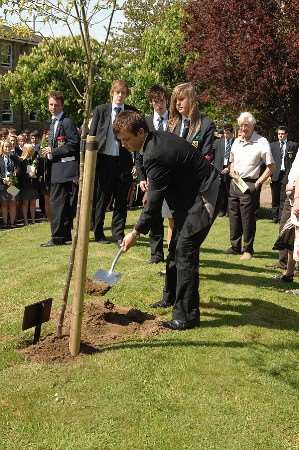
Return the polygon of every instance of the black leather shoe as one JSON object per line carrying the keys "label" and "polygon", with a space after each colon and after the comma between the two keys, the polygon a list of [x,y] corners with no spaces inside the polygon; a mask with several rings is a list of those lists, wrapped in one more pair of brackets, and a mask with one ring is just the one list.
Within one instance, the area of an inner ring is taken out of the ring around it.
{"label": "black leather shoe", "polygon": [[197,327],[201,324],[200,323],[198,319],[196,319],[189,321],[184,321],[178,320],[172,319],[174,320],[166,321],[162,322],[161,325],[165,328],[181,331],[182,330],[190,329],[196,327]]}
{"label": "black leather shoe", "polygon": [[164,262],[163,258],[157,257],[152,257],[148,260],[148,264],[157,264],[163,262]]}
{"label": "black leather shoe", "polygon": [[172,304],[162,299],[161,300],[156,302],[152,304],[150,304],[150,307],[155,308],[167,308],[172,306]]}
{"label": "black leather shoe", "polygon": [[100,238],[95,239],[95,242],[102,244],[108,244],[111,242],[106,238],[107,237],[103,235],[99,237]]}
{"label": "black leather shoe", "polygon": [[52,239],[44,243],[40,244],[40,247],[50,247],[60,245],[64,245],[65,243],[63,242],[59,243],[55,243]]}
{"label": "black leather shoe", "polygon": [[288,282],[292,283],[293,281],[293,277],[292,275],[288,275],[282,274],[284,275],[277,275],[272,278],[276,280],[277,281]]}
{"label": "black leather shoe", "polygon": [[236,254],[241,254],[241,250],[240,250],[235,249],[231,247],[224,251],[225,254],[233,254],[238,255]]}

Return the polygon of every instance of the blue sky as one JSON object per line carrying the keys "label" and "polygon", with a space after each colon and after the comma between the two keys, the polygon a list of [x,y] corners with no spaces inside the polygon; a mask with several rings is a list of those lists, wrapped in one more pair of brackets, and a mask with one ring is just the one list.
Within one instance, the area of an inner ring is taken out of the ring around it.
{"label": "blue sky", "polygon": [[[58,37],[59,36],[70,35],[68,28],[61,23],[56,24],[52,22],[51,25],[44,24],[37,16],[35,26],[37,32],[41,32],[42,35],[47,36],[53,36],[53,34]],[[110,16],[108,11],[98,13],[96,20],[96,24],[90,28],[91,36],[100,41],[105,39],[106,35],[106,29],[108,25]],[[121,11],[115,12],[112,24],[112,27],[116,27],[125,20]],[[17,16],[13,16],[8,17],[8,23],[12,24],[13,23],[15,24],[20,22]],[[78,34],[79,30],[78,26],[72,26],[72,31],[74,34]],[[32,27],[33,23],[32,17],[28,17],[27,24]],[[1,7],[0,9],[0,18],[1,16]]]}

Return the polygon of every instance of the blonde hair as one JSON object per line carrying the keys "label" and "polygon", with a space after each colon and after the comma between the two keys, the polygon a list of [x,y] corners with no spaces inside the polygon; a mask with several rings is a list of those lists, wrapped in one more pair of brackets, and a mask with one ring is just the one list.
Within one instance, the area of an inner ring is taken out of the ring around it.
{"label": "blonde hair", "polygon": [[127,82],[123,80],[114,80],[111,86],[110,92],[110,96],[112,99],[115,90],[118,88],[122,88],[126,89],[127,95],[125,96],[129,96],[130,92],[129,86]]}
{"label": "blonde hair", "polygon": [[31,144],[24,144],[22,151],[22,153],[20,157],[20,159],[24,160],[28,158],[29,157],[33,157],[34,153],[34,146]]}
{"label": "blonde hair", "polygon": [[4,154],[4,146],[7,145],[11,148],[10,149],[11,151],[13,147],[11,142],[7,139],[3,141],[1,141],[0,148],[0,153],[1,155]]}
{"label": "blonde hair", "polygon": [[197,94],[194,85],[190,82],[177,85],[173,90],[171,97],[170,104],[170,111],[169,128],[173,130],[180,118],[181,120],[181,115],[176,107],[177,99],[180,97],[188,97],[190,109],[189,112],[190,123],[189,132],[191,135],[200,124],[200,114],[198,106],[197,98]]}

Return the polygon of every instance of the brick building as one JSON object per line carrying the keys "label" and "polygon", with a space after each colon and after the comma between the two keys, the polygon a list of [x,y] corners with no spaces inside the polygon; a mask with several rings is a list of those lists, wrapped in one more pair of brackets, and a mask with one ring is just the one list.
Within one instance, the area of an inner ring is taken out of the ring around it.
{"label": "brick building", "polygon": [[[28,38],[23,38],[13,35],[9,28],[1,24],[0,29],[0,76],[15,69],[20,55],[29,54],[33,47],[37,46],[41,39],[38,35],[33,35]],[[7,128],[16,128],[18,133],[27,128],[31,130],[35,129],[39,129],[43,127],[43,122],[38,121],[38,116],[36,111],[32,111],[29,115],[20,109],[18,110],[13,110],[11,106],[9,93],[1,91],[0,94],[0,129]]]}

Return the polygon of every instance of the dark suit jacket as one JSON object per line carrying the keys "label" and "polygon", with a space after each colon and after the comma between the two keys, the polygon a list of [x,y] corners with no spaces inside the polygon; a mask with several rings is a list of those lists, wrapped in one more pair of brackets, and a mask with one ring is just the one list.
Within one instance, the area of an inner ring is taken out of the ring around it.
{"label": "dark suit jacket", "polygon": [[[186,140],[191,143],[195,148],[199,150],[202,155],[210,162],[213,158],[213,146],[215,127],[214,123],[210,121],[207,117],[201,115],[199,124],[194,132],[189,132]],[[168,127],[169,131],[178,135],[180,134],[181,124],[181,119],[179,119]]]}
{"label": "dark suit jacket", "polygon": [[[220,139],[216,139],[214,142],[213,146],[214,158],[214,162],[213,160],[214,165],[220,172],[223,170],[224,166],[224,160],[225,144],[225,140],[226,139],[222,138]],[[235,139],[232,139],[232,144],[234,140]]]}
{"label": "dark suit jacket", "polygon": [[[12,174],[15,170],[17,172],[17,176],[19,174],[20,170],[20,161],[17,155],[11,153],[10,158],[9,170]],[[5,178],[5,166],[4,155],[0,155],[0,181],[3,185],[3,178]]]}
{"label": "dark suit jacket", "polygon": [[[285,167],[285,171],[284,175],[282,179],[282,184],[287,184],[288,180],[288,176],[292,165],[296,156],[298,149],[298,143],[291,141],[287,141],[284,161]],[[279,141],[275,141],[270,144],[272,155],[274,159],[276,168],[273,173],[271,178],[273,182],[278,181],[280,173],[281,163],[281,158],[280,145]]]}
{"label": "dark suit jacket", "polygon": [[[98,147],[98,153],[102,153],[104,151],[109,128],[111,122],[112,104],[108,103],[109,104],[103,104],[96,107],[93,112],[92,121],[90,126],[89,135],[92,136],[96,136]],[[119,148],[119,157],[120,167],[123,172],[131,173],[133,167],[133,163],[132,156],[125,148],[120,145]],[[135,107],[124,104],[124,109],[127,110],[137,111]]]}
{"label": "dark suit jacket", "polygon": [[212,216],[208,208],[207,199],[213,198],[215,206],[220,184],[220,177],[216,169],[188,142],[172,133],[155,131],[149,134],[144,145],[144,154],[143,161],[149,183],[147,202],[136,226],[137,230],[144,234],[149,231],[153,218],[160,212],[164,197],[173,213],[175,224],[186,235],[191,236],[211,224]]}
{"label": "dark suit jacket", "polygon": [[[79,163],[80,139],[78,131],[72,119],[68,118],[63,115],[59,121],[56,130],[52,152],[53,157],[51,171],[51,183],[64,183],[72,180],[79,175]],[[63,145],[58,146],[58,137],[64,137],[65,141]],[[64,161],[65,158],[72,158],[72,161]]]}

